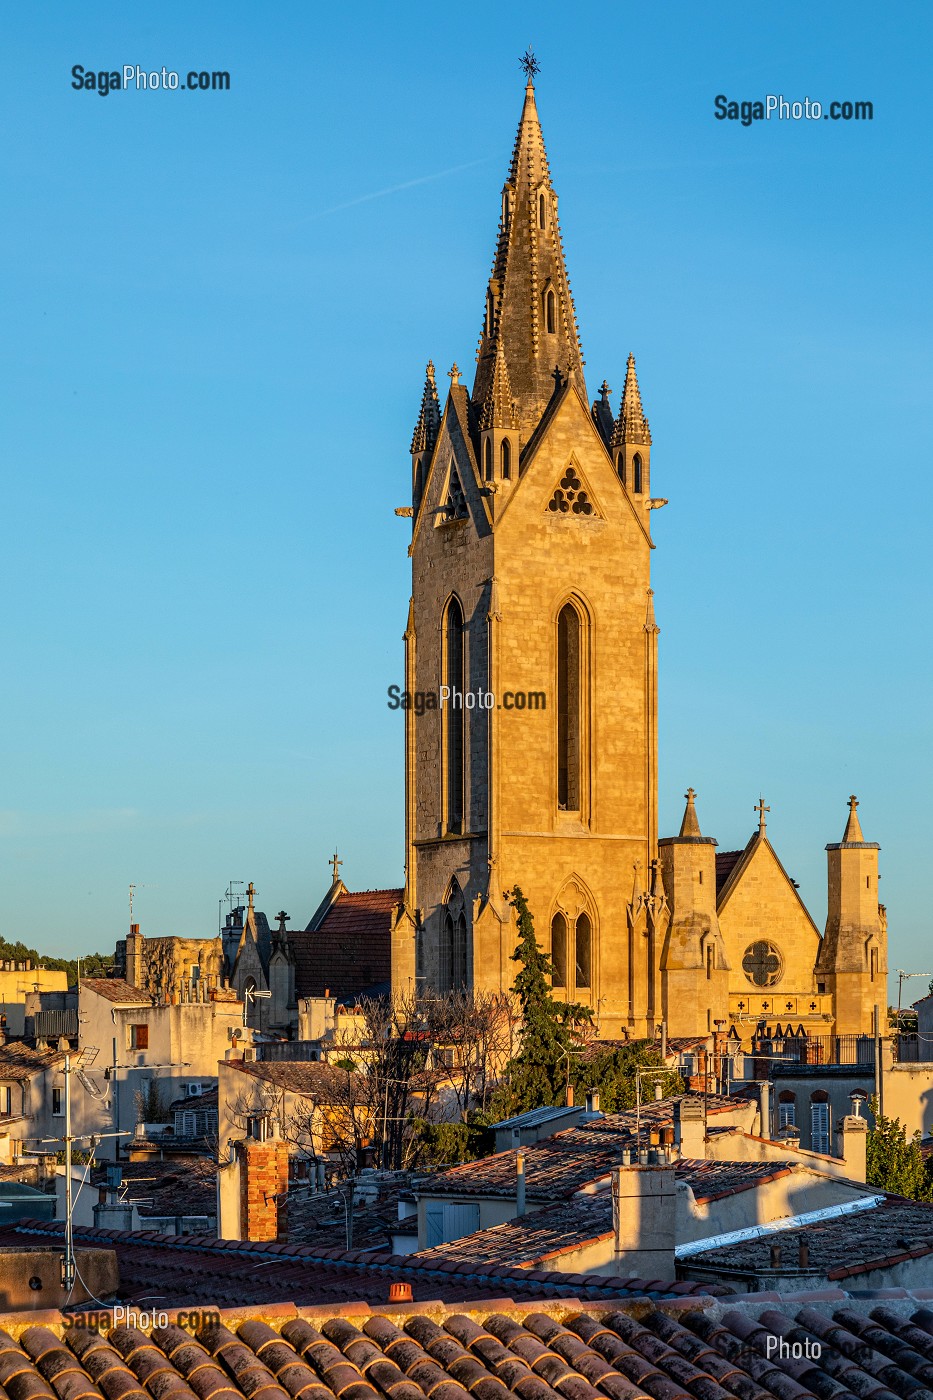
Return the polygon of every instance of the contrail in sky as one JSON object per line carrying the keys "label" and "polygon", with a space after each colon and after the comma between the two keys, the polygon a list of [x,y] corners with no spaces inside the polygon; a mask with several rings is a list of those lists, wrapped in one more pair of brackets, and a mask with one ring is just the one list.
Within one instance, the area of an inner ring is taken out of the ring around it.
{"label": "contrail in sky", "polygon": [[486,157],[420,177],[360,196],[318,212],[298,221],[297,225],[313,221],[346,209],[400,192],[413,187],[441,179],[453,174],[485,163],[490,158]]}

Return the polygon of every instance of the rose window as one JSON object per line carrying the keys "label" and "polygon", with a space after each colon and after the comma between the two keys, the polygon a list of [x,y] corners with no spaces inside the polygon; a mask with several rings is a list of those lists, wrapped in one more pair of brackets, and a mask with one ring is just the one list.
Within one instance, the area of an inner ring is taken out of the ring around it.
{"label": "rose window", "polygon": [[775,945],[765,940],[759,940],[750,945],[745,952],[742,962],[743,971],[750,982],[757,987],[771,987],[779,982],[783,974],[783,961],[779,951]]}

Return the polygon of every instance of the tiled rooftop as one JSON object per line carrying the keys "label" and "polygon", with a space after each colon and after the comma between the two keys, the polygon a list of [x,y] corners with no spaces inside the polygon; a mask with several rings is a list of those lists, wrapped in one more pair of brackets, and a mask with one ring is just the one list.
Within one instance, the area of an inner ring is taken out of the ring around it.
{"label": "tiled rooftop", "polygon": [[[611,1193],[608,1189],[589,1196],[581,1195],[554,1203],[524,1216],[421,1252],[418,1258],[507,1263],[520,1267],[528,1267],[611,1237],[613,1233],[613,1211]],[[721,1162],[681,1159],[673,1164],[676,1177],[690,1185],[698,1202],[705,1203],[757,1187],[801,1168],[791,1163]]]}
{"label": "tiled rooftop", "polygon": [[[406,1229],[416,1230],[417,1220],[413,1214],[403,1223],[398,1220],[399,1196],[409,1196],[412,1172],[373,1171],[358,1178],[353,1217],[353,1244],[356,1249],[389,1249],[393,1233]],[[287,1217],[289,1243],[307,1244],[317,1248],[343,1248],[346,1242],[346,1183],[328,1191],[312,1190],[300,1184],[290,1186]]]}
{"label": "tiled rooftop", "polygon": [[[587,1183],[606,1175],[620,1160],[622,1151],[634,1145],[637,1119],[635,1110],[626,1110],[558,1133],[525,1150],[526,1195],[532,1200],[566,1199]],[[510,1150],[422,1178],[418,1183],[418,1190],[425,1194],[488,1195],[515,1194],[515,1152]],[[649,1129],[672,1125],[678,1096],[644,1104],[641,1109],[641,1129],[643,1138]],[[706,1102],[709,1117],[739,1113],[750,1106],[747,1101],[711,1094]]]}
{"label": "tiled rooftop", "polygon": [[[703,1306],[693,1299],[661,1306],[520,1306],[501,1298],[484,1307],[479,1300],[459,1311],[433,1306],[428,1314],[408,1304],[371,1311],[364,1306],[340,1310],[314,1309],[302,1316],[290,1308],[266,1310],[262,1316],[231,1310],[193,1335],[174,1320],[148,1331],[126,1324],[101,1332],[63,1325],[59,1314],[15,1315],[0,1332],[0,1382],[13,1400],[269,1400],[514,1400],[811,1400],[927,1400],[933,1378],[933,1312],[923,1306],[858,1308],[825,1302],[817,1307],[786,1301],[783,1310],[765,1307],[757,1318],[743,1307]],[[820,1359],[780,1359],[776,1340],[822,1342]]]}
{"label": "tiled rooftop", "polygon": [[887,1194],[880,1203],[870,1209],[808,1224],[803,1232],[799,1226],[786,1231],[774,1230],[760,1237],[694,1254],[689,1261],[692,1273],[701,1268],[723,1273],[748,1272],[760,1275],[769,1272],[772,1244],[784,1244],[784,1267],[796,1269],[798,1257],[797,1237],[804,1233],[809,1247],[809,1266],[833,1281],[856,1280],[875,1269],[931,1255],[930,1279],[933,1283],[933,1206]]}
{"label": "tiled rooftop", "polygon": [[0,1081],[20,1081],[27,1080],[37,1073],[64,1062],[65,1053],[55,1050],[39,1051],[20,1042],[11,1042],[0,1047]]}
{"label": "tiled rooftop", "polygon": [[[459,1260],[435,1260],[363,1250],[321,1249],[316,1246],[217,1240],[195,1235],[169,1236],[153,1231],[128,1232],[80,1227],[74,1231],[76,1245],[115,1249],[118,1259],[122,1294],[126,1300],[161,1307],[264,1306],[276,1303],[337,1306],[362,1300],[377,1305],[385,1302],[391,1283],[409,1283],[415,1300],[454,1303],[485,1298],[571,1298],[594,1301],[631,1298],[728,1293],[714,1283],[693,1283],[531,1270],[494,1265],[480,1268]],[[29,1221],[0,1231],[0,1246],[61,1242],[62,1223]]]}
{"label": "tiled rooftop", "polygon": [[240,1060],[226,1061],[226,1066],[296,1094],[317,1095],[332,1093],[334,1102],[341,1103],[346,1098],[347,1086],[347,1072],[322,1061],[294,1060],[244,1061]]}
{"label": "tiled rooftop", "polygon": [[121,978],[81,978],[78,990],[87,989],[112,1002],[130,1005],[153,1005],[153,998],[149,993],[133,985]]}
{"label": "tiled rooftop", "polygon": [[300,997],[321,997],[328,991],[340,1001],[348,1000],[390,979],[391,920],[394,909],[402,902],[404,892],[401,888],[352,893],[342,890],[326,913],[317,929],[289,932],[289,940],[295,959],[296,994]]}
{"label": "tiled rooftop", "polygon": [[[203,1216],[215,1217],[217,1209],[216,1196],[217,1170],[215,1162],[207,1157],[192,1156],[172,1161],[128,1162],[122,1165],[122,1182],[119,1192],[120,1197],[136,1204],[140,1217]],[[93,1186],[107,1185],[106,1168],[98,1168],[90,1175]]]}

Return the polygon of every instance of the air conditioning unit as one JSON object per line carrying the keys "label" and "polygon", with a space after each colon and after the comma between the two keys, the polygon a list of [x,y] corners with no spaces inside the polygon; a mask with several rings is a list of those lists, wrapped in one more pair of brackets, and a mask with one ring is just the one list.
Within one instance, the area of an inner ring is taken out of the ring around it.
{"label": "air conditioning unit", "polygon": [[202,1086],[199,1082],[193,1082],[188,1085],[188,1097],[194,1097],[201,1096],[203,1091]]}

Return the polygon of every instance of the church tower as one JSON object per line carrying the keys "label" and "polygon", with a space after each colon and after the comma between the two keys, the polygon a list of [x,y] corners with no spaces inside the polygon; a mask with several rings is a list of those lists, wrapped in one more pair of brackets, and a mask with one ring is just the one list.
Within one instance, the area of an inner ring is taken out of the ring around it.
{"label": "church tower", "polygon": [[875,1015],[883,1034],[887,976],[885,911],[878,901],[878,843],[864,841],[857,810],[858,802],[854,795],[849,798],[849,815],[841,843],[827,844],[828,878],[828,906],[826,927],[815,971],[834,997],[835,1034],[872,1034]]}
{"label": "church tower", "polygon": [[531,71],[501,204],[493,266],[485,293],[475,378],[470,390],[454,364],[443,410],[429,364],[412,449],[411,545],[412,595],[406,634],[406,892],[393,937],[393,989],[506,988],[514,981],[515,930],[504,892],[521,884],[555,969],[555,994],[590,1005],[602,1036],[653,1033],[662,1013],[659,968],[668,910],[657,846],[657,628],[650,585],[650,520],[649,465],[651,438],[631,355],[617,418],[605,382],[595,405],[588,402],[580,341]]}
{"label": "church tower", "polygon": [[702,835],[696,810],[694,789],[690,788],[686,795],[687,803],[679,835],[659,841],[664,880],[671,911],[661,958],[664,1021],[681,1033],[702,1034],[715,1032],[717,1020],[724,1025],[729,1019],[729,962],[719,924],[717,908],[716,840]]}

